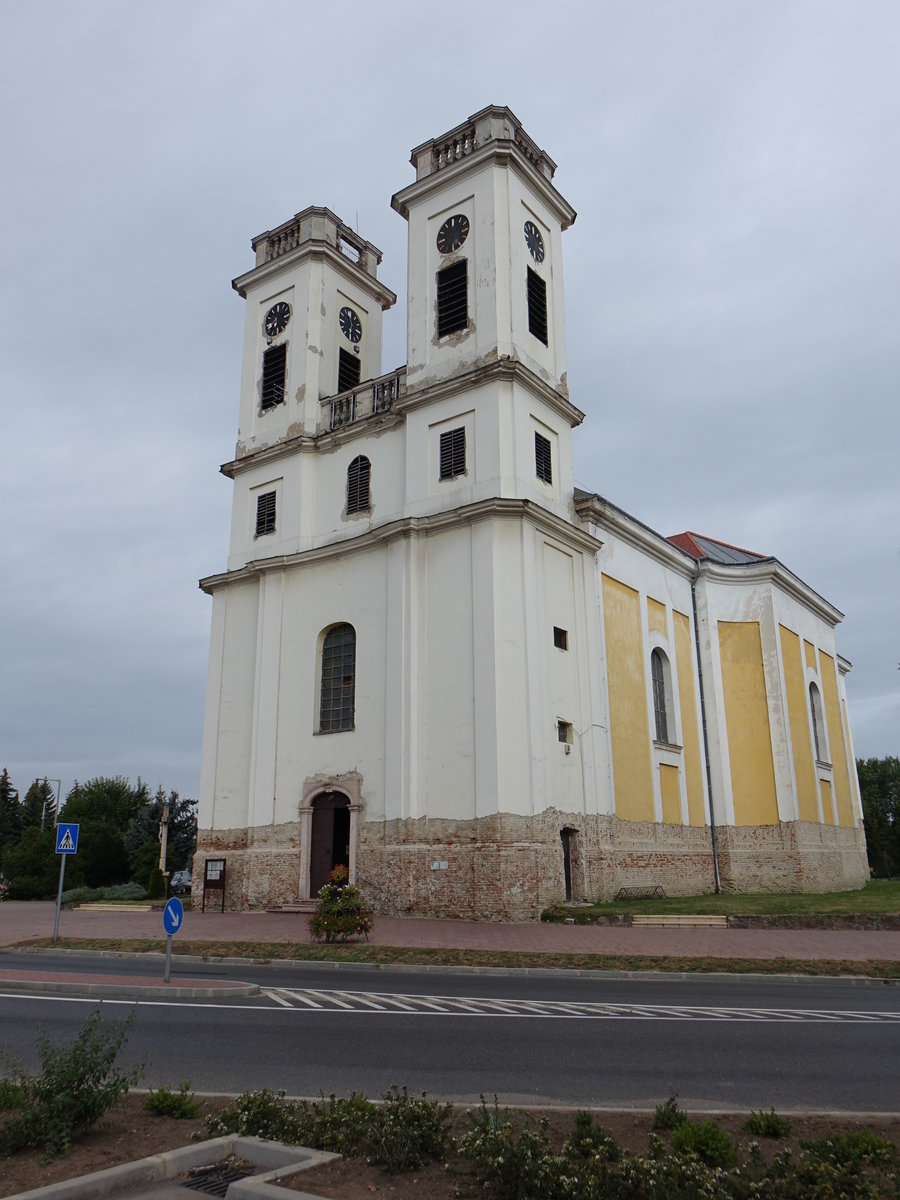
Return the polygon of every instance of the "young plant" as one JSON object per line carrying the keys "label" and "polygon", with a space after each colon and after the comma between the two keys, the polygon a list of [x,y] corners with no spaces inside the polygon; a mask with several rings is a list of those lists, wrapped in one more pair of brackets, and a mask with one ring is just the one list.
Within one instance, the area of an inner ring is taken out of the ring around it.
{"label": "young plant", "polygon": [[176,1093],[164,1085],[155,1091],[151,1090],[145,1099],[145,1109],[153,1115],[171,1117],[177,1119],[190,1119],[196,1117],[202,1109],[202,1101],[196,1101],[194,1093],[189,1093],[190,1081],[184,1080]]}
{"label": "young plant", "polygon": [[781,1138],[789,1135],[792,1128],[791,1122],[787,1119],[782,1117],[772,1108],[768,1111],[752,1111],[742,1125],[743,1130],[754,1135],[772,1138]]}
{"label": "young plant", "polygon": [[694,1155],[707,1165],[712,1167],[727,1168],[733,1165],[737,1159],[737,1153],[732,1139],[713,1121],[694,1122],[686,1119],[673,1132],[671,1143],[673,1153],[680,1155]]}
{"label": "young plant", "polygon": [[672,1130],[687,1121],[688,1117],[677,1105],[677,1095],[672,1095],[663,1104],[656,1106],[652,1123],[652,1130]]}

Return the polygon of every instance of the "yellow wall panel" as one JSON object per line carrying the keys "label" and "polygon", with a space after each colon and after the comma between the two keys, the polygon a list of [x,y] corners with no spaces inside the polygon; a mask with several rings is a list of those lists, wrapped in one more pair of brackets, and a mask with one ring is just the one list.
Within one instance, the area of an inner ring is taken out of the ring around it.
{"label": "yellow wall panel", "polygon": [[804,640],[804,648],[806,665],[815,671],[817,666],[816,661],[815,647],[808,641]]}
{"label": "yellow wall panel", "polygon": [[666,764],[660,764],[659,768],[663,823],[682,824],[679,779],[679,772],[677,767]]}
{"label": "yellow wall panel", "polygon": [[815,767],[809,729],[808,698],[799,636],[784,626],[779,626],[785,684],[799,815],[800,821],[819,822],[818,794],[816,786]]}
{"label": "yellow wall panel", "polygon": [[859,790],[858,775],[855,761],[850,753],[851,741],[849,731],[849,725],[847,709],[845,701],[842,697],[840,705],[842,715],[845,747],[847,748],[850,765],[850,771],[851,789],[854,802],[854,811],[858,820],[862,819],[861,799]]}
{"label": "yellow wall panel", "polygon": [[824,817],[824,823],[828,825],[834,825],[834,814],[831,784],[827,779],[821,779],[820,784],[822,795],[822,801]]}
{"label": "yellow wall panel", "polygon": [[686,615],[676,611],[673,615],[684,761],[689,823],[693,826],[705,826],[706,822],[700,742],[694,682],[694,671],[691,650],[691,636],[689,619]]}
{"label": "yellow wall panel", "polygon": [[778,815],[774,768],[760,630],[758,622],[720,622],[718,628],[735,822],[737,826],[778,824]]}
{"label": "yellow wall panel", "polygon": [[645,678],[644,641],[641,628],[639,593],[604,575],[602,580],[615,805],[615,812],[620,819],[654,821],[653,782]]}
{"label": "yellow wall panel", "polygon": [[648,622],[650,631],[666,636],[667,632],[666,610],[664,605],[649,597],[647,602],[648,612]]}
{"label": "yellow wall panel", "polygon": [[851,799],[847,759],[837,686],[836,665],[832,657],[820,650],[821,670],[820,675],[824,696],[824,704],[832,763],[835,795],[837,805],[838,823],[842,826],[852,827],[854,823]]}

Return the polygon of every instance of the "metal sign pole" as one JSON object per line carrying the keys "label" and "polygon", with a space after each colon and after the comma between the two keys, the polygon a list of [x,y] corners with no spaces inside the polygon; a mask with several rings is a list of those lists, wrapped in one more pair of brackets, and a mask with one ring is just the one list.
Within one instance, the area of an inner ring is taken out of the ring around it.
{"label": "metal sign pole", "polygon": [[166,947],[166,953],[164,979],[165,984],[170,982],[170,970],[172,943],[172,934],[167,934]]}
{"label": "metal sign pole", "polygon": [[64,877],[67,854],[60,854],[60,868],[59,883],[55,914],[55,918],[53,934],[53,942],[57,942],[61,905],[61,900],[63,889]]}

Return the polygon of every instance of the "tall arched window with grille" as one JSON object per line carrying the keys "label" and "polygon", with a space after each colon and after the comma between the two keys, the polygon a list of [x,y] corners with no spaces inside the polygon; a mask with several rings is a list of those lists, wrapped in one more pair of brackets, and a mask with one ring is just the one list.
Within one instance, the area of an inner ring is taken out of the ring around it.
{"label": "tall arched window with grille", "polygon": [[669,742],[667,699],[667,683],[666,676],[668,664],[662,650],[654,649],[651,654],[651,671],[655,720],[656,740],[662,742]]}
{"label": "tall arched window with grille", "polygon": [[810,683],[809,688],[809,697],[813,734],[815,754],[816,759],[822,762],[826,761],[827,749],[825,741],[825,730],[823,712],[820,692],[815,683]]}
{"label": "tall arched window with grille", "polygon": [[351,514],[370,511],[370,474],[371,470],[369,458],[362,456],[358,456],[353,459],[348,468],[347,479],[347,513]]}
{"label": "tall arched window with grille", "polygon": [[341,624],[329,629],[322,640],[319,732],[348,731],[354,729],[355,705],[355,656],[356,640],[354,627],[349,624]]}

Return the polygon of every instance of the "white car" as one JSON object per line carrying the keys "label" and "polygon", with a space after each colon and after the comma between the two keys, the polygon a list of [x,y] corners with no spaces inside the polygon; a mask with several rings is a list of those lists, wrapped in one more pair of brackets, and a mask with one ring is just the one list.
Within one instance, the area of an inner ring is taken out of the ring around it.
{"label": "white car", "polygon": [[174,894],[189,894],[191,891],[191,885],[192,879],[190,870],[185,869],[177,871],[171,876],[171,889]]}

